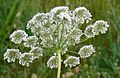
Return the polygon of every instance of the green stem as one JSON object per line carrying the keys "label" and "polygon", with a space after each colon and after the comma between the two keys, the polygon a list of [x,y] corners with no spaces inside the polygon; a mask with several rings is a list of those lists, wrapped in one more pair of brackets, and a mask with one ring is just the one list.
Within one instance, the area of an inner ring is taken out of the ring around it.
{"label": "green stem", "polygon": [[90,38],[87,38],[81,41],[79,42],[81,43],[89,39]]}
{"label": "green stem", "polygon": [[61,50],[58,50],[58,54],[57,52],[58,56],[58,67],[57,78],[60,78],[61,70]]}
{"label": "green stem", "polygon": [[28,77],[27,76],[27,72],[25,67],[24,69],[24,78]]}

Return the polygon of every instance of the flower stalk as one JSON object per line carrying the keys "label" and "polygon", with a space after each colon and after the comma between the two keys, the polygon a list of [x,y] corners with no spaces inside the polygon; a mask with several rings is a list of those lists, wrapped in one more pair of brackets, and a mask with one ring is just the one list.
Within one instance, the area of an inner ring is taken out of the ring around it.
{"label": "flower stalk", "polygon": [[58,54],[57,52],[58,58],[58,69],[57,74],[57,78],[60,78],[61,70],[61,60],[62,62],[61,57],[61,50],[58,50]]}

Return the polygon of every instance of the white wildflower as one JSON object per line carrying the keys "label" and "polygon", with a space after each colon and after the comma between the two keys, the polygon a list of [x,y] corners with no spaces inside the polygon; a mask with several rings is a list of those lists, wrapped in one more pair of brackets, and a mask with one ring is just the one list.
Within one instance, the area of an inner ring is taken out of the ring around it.
{"label": "white wildflower", "polygon": [[96,35],[99,35],[99,33],[103,34],[107,32],[105,31],[107,31],[109,26],[106,21],[102,20],[99,20],[95,22],[94,25],[94,31]]}
{"label": "white wildflower", "polygon": [[90,56],[94,51],[95,53],[95,48],[94,50],[93,45],[85,45],[87,46],[83,46],[82,49],[81,47],[78,53],[79,54],[81,58],[86,58]]}
{"label": "white wildflower", "polygon": [[33,53],[33,57],[34,59],[38,58],[43,55],[43,49],[39,47],[33,47],[30,51],[30,53]]}
{"label": "white wildflower", "polygon": [[21,55],[19,59],[19,64],[24,65],[22,66],[27,66],[28,67],[31,62],[32,64],[33,60],[33,54],[31,53],[26,52],[26,53],[21,54]]}
{"label": "white wildflower", "polygon": [[14,31],[10,36],[11,41],[15,43],[16,44],[20,44],[24,38],[26,38],[28,36],[26,32],[22,30],[16,30],[18,31]]}
{"label": "white wildflower", "polygon": [[33,47],[37,45],[38,43],[39,45],[38,40],[39,39],[35,36],[30,36],[25,39],[23,40],[25,41],[24,44],[25,47]]}
{"label": "white wildflower", "polygon": [[55,54],[54,56],[51,56],[47,62],[47,67],[52,68],[50,69],[54,68],[57,68],[58,66],[58,58]]}
{"label": "white wildflower", "polygon": [[79,57],[71,56],[70,56],[63,62],[65,65],[66,66],[73,67],[79,64],[80,64],[80,60]]}
{"label": "white wildflower", "polygon": [[[50,10],[50,12],[44,13],[37,13],[28,23],[26,27],[26,28],[31,30],[31,31],[34,36],[28,36],[28,35],[25,31],[21,30],[14,31],[10,36],[11,41],[15,43],[16,44],[20,44],[23,40],[23,45],[28,48],[32,48],[31,49],[28,53],[25,53],[21,54],[18,49],[7,49],[7,50],[4,55],[4,59],[7,59],[8,62],[15,62],[16,59],[18,59],[20,64],[24,66],[29,66],[30,62],[31,63],[36,59],[43,55],[43,49],[38,46],[41,46],[46,49],[55,53],[56,53],[58,52],[56,52],[59,48],[61,52],[60,54],[62,55],[64,54],[68,51],[68,47],[73,46],[80,43],[82,37],[85,37],[81,35],[85,35],[87,39],[88,38],[94,37],[94,36],[99,34],[100,33],[104,34],[107,30],[109,26],[106,21],[100,20],[96,21],[93,25],[88,25],[83,33],[81,29],[82,24],[87,23],[90,21],[92,16],[90,12],[84,7],[79,7],[72,11],[73,10],[69,10],[69,7],[65,6],[58,6],[60,7],[56,7]],[[90,56],[95,50],[92,45],[88,45],[81,47],[78,53],[80,56],[81,57],[69,56],[64,62],[65,66],[73,67],[79,64],[80,64],[80,58],[86,58]],[[55,54],[55,55],[50,57],[47,62],[47,67],[51,68],[57,68],[58,66],[58,56]],[[39,42],[40,41],[42,42]]]}
{"label": "white wildflower", "polygon": [[8,62],[15,62],[15,60],[19,58],[21,55],[21,54],[18,49],[7,49],[7,50],[4,54],[4,61],[6,58]]}

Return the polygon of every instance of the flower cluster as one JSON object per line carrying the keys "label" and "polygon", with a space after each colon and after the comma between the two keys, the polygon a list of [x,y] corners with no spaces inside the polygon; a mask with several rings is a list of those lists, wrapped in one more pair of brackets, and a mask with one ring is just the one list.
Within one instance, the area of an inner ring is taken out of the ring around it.
{"label": "flower cluster", "polygon": [[80,60],[79,57],[71,56],[70,56],[63,62],[65,65],[66,66],[73,67],[79,64],[80,64]]}
{"label": "flower cluster", "polygon": [[8,62],[15,62],[16,59],[20,59],[19,58],[21,54],[21,51],[20,53],[18,49],[7,49],[7,50],[4,54],[4,59],[7,59]]}
{"label": "flower cluster", "polygon": [[43,50],[43,49],[39,47],[33,47],[30,51],[30,53],[33,53],[33,58],[35,59],[41,57],[39,56],[43,56],[43,52],[42,54]]}
{"label": "flower cluster", "polygon": [[102,20],[100,20],[96,21],[93,25],[88,25],[85,30],[84,33],[87,38],[90,38],[96,36],[94,35],[99,35],[99,33],[103,34],[106,33],[107,30],[109,26],[106,21]]}
{"label": "flower cluster", "polygon": [[30,36],[24,39],[25,42],[24,45],[26,47],[35,47],[35,45],[40,44],[38,42],[38,38],[35,36]]}
{"label": "flower cluster", "polygon": [[107,30],[109,26],[106,21],[102,20],[99,20],[95,22],[94,27],[94,31],[96,35],[99,35],[99,33],[103,34],[106,33]]}
{"label": "flower cluster", "polygon": [[57,68],[58,66],[58,56],[57,58],[56,53],[53,57],[52,55],[47,62],[47,67],[50,67],[52,69],[53,68]]}
{"label": "flower cluster", "polygon": [[24,66],[28,66],[30,65],[28,64],[33,62],[33,54],[31,53],[26,52],[24,53],[20,56],[19,63],[20,64]]}
{"label": "flower cluster", "polygon": [[23,53],[18,50],[20,49],[6,49],[8,50],[4,53],[4,57],[5,61],[7,59],[8,62],[15,62],[15,60],[18,60],[20,62],[18,63],[24,66],[29,66],[29,63],[32,63],[35,59],[40,57],[41,55],[42,57],[42,49],[37,47],[34,48],[33,48],[29,51],[31,52],[25,52]]}
{"label": "flower cluster", "polygon": [[[68,9],[70,8],[63,6],[60,7],[57,7],[53,9],[48,13],[40,13],[36,14],[29,22],[28,21],[27,28],[31,30],[31,32],[38,36],[41,40],[41,44],[44,46],[51,48],[55,46],[58,47],[63,47],[64,49],[63,45],[65,46],[74,45],[80,42],[80,38],[82,34],[83,36],[82,30],[79,29],[79,24],[80,26],[79,22],[81,22],[80,18],[85,21],[86,19],[88,22],[88,18],[90,20],[91,15],[87,9],[79,7],[82,9],[76,8],[73,12]],[[81,14],[77,13],[80,12],[81,12]],[[78,19],[78,21],[75,20]],[[86,15],[89,14],[88,16]]]}
{"label": "flower cluster", "polygon": [[26,32],[22,30],[18,30],[14,32],[10,35],[10,37],[11,41],[15,43],[15,44],[19,44],[28,36]]}
{"label": "flower cluster", "polygon": [[90,56],[91,54],[95,52],[95,50],[92,45],[85,45],[87,46],[83,46],[79,51],[78,54],[79,54],[81,58],[86,58]]}
{"label": "flower cluster", "polygon": [[[59,50],[61,51],[60,54],[63,55],[67,53],[68,54],[69,54],[69,50],[68,47],[72,45],[72,46],[76,46],[74,45],[77,44],[81,42],[81,38],[82,36],[86,36],[86,39],[94,37],[97,35],[106,33],[107,30],[109,26],[106,21],[102,20],[99,20],[94,23],[90,25],[86,26],[85,30],[82,30],[80,29],[83,23],[89,24],[87,23],[92,20],[92,16],[90,12],[84,7],[79,7],[72,11],[73,10],[69,10],[69,7],[63,6],[52,8],[50,12],[46,13],[37,13],[28,23],[26,27],[26,28],[32,32],[33,36],[28,36],[28,35],[25,31],[21,30],[14,31],[10,36],[11,41],[16,44],[23,44],[25,48],[30,48],[31,50],[27,52],[19,52],[19,50],[17,49],[7,49],[7,50],[4,55],[4,59],[7,59],[8,62],[15,62],[15,59],[18,59],[20,64],[24,66],[30,66],[28,65],[34,61],[34,60],[43,56],[43,50],[45,50],[41,48],[46,48],[50,50],[51,53],[55,53],[55,55],[50,57],[48,61],[47,62],[47,67],[52,68],[57,68],[58,66],[58,58],[57,51]],[[86,45],[81,48],[80,49],[78,53],[79,57],[69,55],[66,60],[62,59],[61,59],[63,63],[66,66],[73,67],[79,64],[80,64],[80,58],[86,58],[90,56],[91,56],[91,54],[95,52],[95,50],[92,45]]]}
{"label": "flower cluster", "polygon": [[79,7],[77,8],[73,11],[75,15],[74,19],[75,19],[76,22],[82,24],[86,21],[87,24],[91,19],[92,16],[90,12],[89,13],[89,9],[88,11],[85,7]]}

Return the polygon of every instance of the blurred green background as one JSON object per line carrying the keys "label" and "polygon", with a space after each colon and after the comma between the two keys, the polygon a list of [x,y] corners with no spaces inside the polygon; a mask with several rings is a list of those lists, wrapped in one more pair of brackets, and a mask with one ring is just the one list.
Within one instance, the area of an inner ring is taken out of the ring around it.
{"label": "blurred green background", "polygon": [[94,45],[96,49],[96,53],[95,53],[89,58],[85,59],[81,59],[81,65],[78,66],[74,68],[65,68],[63,65],[62,68],[61,78],[120,78],[120,0],[0,0],[0,78],[56,78],[57,70],[58,69],[50,69],[46,67],[46,60],[47,62],[49,56],[44,56],[39,60],[35,61],[30,67],[23,67],[16,62],[17,63],[10,63],[8,64],[3,58],[3,53],[7,50],[5,49],[10,48],[17,47],[11,43],[9,39],[9,36],[14,30],[19,29],[24,29],[25,31],[25,27],[27,23],[36,13],[41,12],[48,12],[53,8],[56,6],[69,6],[71,10],[77,8],[75,7],[83,6],[85,7],[92,13],[93,17],[93,21],[101,19],[107,20],[110,26],[110,27],[106,34],[97,36],[81,44],[79,44],[74,47],[70,47],[70,49],[77,51],[82,45],[87,44],[92,44]]}

